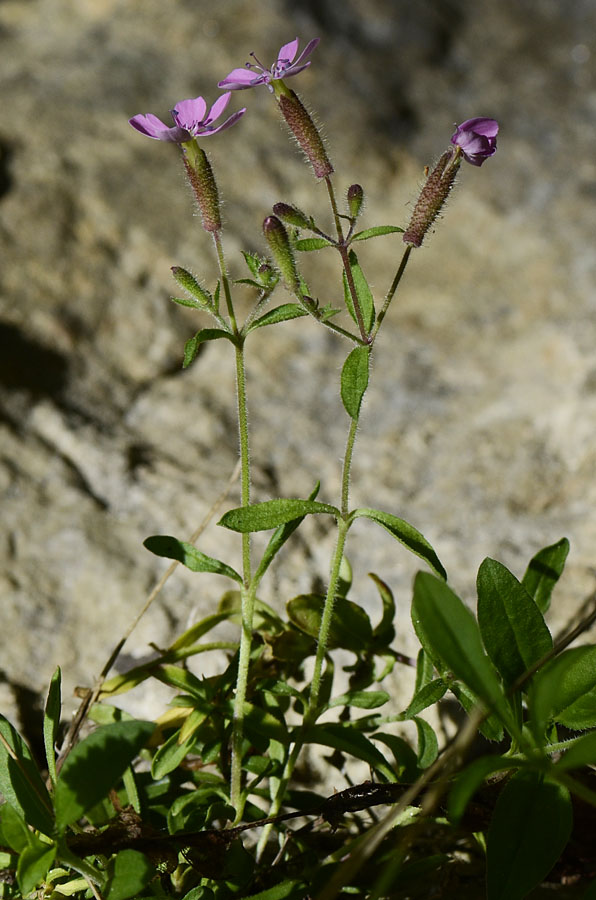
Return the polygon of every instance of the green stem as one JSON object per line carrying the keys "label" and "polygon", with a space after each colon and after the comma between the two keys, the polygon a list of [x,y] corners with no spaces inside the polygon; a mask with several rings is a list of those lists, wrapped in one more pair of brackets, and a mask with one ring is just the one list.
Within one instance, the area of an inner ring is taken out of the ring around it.
{"label": "green stem", "polygon": [[384,301],[382,308],[379,312],[375,326],[370,336],[370,343],[373,344],[375,339],[383,321],[403,275],[412,249],[412,245],[408,245],[405,250],[393,281]]}
{"label": "green stem", "polygon": [[370,342],[367,333],[349,261],[348,249],[344,238],[340,215],[339,216],[333,185],[329,176],[325,176],[325,180],[334,217],[338,240],[336,245],[342,259],[343,266],[351,296],[353,305],[362,342],[367,345]]}
{"label": "green stem", "polygon": [[218,260],[223,289],[231,325],[234,333],[238,335],[238,330],[237,323],[233,306],[229,281],[221,239],[221,235],[219,231],[212,232]]}

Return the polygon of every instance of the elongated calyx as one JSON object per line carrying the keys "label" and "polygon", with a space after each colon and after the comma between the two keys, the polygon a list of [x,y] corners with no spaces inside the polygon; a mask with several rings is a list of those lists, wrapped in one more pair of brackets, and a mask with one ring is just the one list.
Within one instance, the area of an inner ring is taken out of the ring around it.
{"label": "elongated calyx", "polygon": [[311,117],[295,92],[286,88],[277,95],[279,106],[282,114],[291,131],[313,168],[314,173],[317,178],[323,178],[332,174],[334,170],[327,155],[321,135]]}
{"label": "elongated calyx", "polygon": [[268,216],[263,222],[263,231],[276,265],[280,272],[289,290],[294,294],[300,291],[300,282],[294,257],[287,232],[281,220],[276,216]]}
{"label": "elongated calyx", "polygon": [[350,215],[355,221],[359,215],[362,207],[364,196],[362,187],[358,184],[353,184],[348,188],[347,195],[347,202]]}
{"label": "elongated calyx", "polygon": [[274,204],[273,209],[274,214],[283,221],[296,227],[305,229],[310,227],[311,221],[299,208],[283,202]]}
{"label": "elongated calyx", "polygon": [[194,140],[182,144],[184,152],[183,160],[188,178],[198,203],[204,228],[207,232],[214,233],[220,231],[222,226],[221,220],[218,191],[213,171],[205,153]]}
{"label": "elongated calyx", "polygon": [[416,248],[420,247],[425,237],[443,206],[454,183],[461,161],[461,156],[454,150],[447,150],[440,158],[436,166],[428,176],[416,203],[408,226],[403,235],[403,242]]}

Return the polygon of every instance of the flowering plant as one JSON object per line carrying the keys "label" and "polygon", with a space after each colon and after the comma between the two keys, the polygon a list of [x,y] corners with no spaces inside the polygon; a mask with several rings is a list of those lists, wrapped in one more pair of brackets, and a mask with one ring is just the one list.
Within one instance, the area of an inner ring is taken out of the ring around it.
{"label": "flowering plant", "polygon": [[[41,884],[44,897],[80,896],[121,900],[174,896],[190,900],[335,898],[354,894],[371,899],[439,896],[440,882],[463,880],[481,863],[485,868],[489,898],[521,899],[544,879],[565,848],[573,829],[572,796],[588,805],[596,802],[594,785],[569,773],[596,763],[595,728],[596,646],[567,648],[591,619],[554,643],[544,617],[570,547],[564,538],[535,554],[521,580],[492,558],[479,569],[477,617],[453,591],[436,550],[416,527],[389,510],[352,506],[350,488],[355,441],[377,341],[413,251],[422,246],[454,185],[462,160],[478,167],[495,154],[498,122],[481,116],[463,121],[425,180],[406,227],[386,223],[357,230],[364,203],[364,187],[353,182],[338,201],[332,164],[317,126],[296,93],[283,81],[307,69],[317,38],[300,53],[298,38],[284,45],[269,70],[257,59],[218,82],[226,91],[209,109],[202,97],[177,102],[170,127],[152,114],[134,116],[129,123],[144,136],[177,145],[220,271],[211,289],[178,264],[171,271],[184,296],[172,300],[211,319],[186,342],[183,365],[189,367],[204,344],[217,342],[233,356],[240,455],[240,505],[226,510],[217,525],[239,535],[239,562],[210,557],[189,541],[163,534],[146,538],[146,549],[198,573],[213,573],[232,584],[211,613],[135,669],[107,678],[125,640],[120,641],[93,689],[87,692],[56,756],[60,714],[60,670],[51,682],[42,730],[48,777],[44,778],[20,734],[0,718],[0,788],[5,796],[0,825],[0,851],[11,880],[6,896],[31,897]],[[254,500],[246,367],[252,332],[309,316],[330,332],[343,359],[338,393],[347,431],[338,498],[330,498],[318,481],[308,496]],[[283,200],[265,212],[262,237],[268,257],[245,251],[246,276],[233,282],[227,265],[217,178],[200,143],[238,123],[247,110],[238,110],[217,126],[233,91],[264,84],[329,198],[328,223]],[[347,554],[351,528],[358,518],[383,529],[424,567],[414,580],[411,619],[420,648],[414,660],[396,645],[396,605],[389,582],[372,573],[383,611],[376,625],[351,594],[352,574]],[[259,589],[285,544],[311,515],[330,521],[335,536],[324,588],[271,606],[260,600]],[[341,264],[341,308],[320,301],[300,273],[301,253],[337,253]],[[110,701],[154,677],[175,693],[171,706],[153,722],[134,720]],[[393,280],[382,297],[375,298],[355,247],[380,238],[402,249]],[[440,740],[431,711],[448,693],[460,705],[463,725],[450,740]],[[345,786],[331,795],[324,774],[305,791],[306,759],[318,746],[331,754],[320,759]],[[403,710],[392,707],[386,679],[397,669],[413,673],[411,698]],[[253,307],[241,321],[235,301],[236,283],[253,290]],[[238,625],[235,639],[202,640],[224,622]],[[223,672],[207,675],[200,663],[209,652],[223,656]],[[293,299],[266,309],[280,283]],[[338,688],[337,651],[350,661]],[[469,763],[467,757],[481,736],[480,756]],[[99,725],[80,740],[86,718]],[[256,532],[270,533],[265,544],[252,540]],[[367,766],[368,781],[355,764]]]}

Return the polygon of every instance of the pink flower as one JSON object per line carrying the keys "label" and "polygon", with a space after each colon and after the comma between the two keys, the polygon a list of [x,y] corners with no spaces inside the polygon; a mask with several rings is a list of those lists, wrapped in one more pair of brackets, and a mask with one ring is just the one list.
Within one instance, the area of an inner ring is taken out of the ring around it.
{"label": "pink flower", "polygon": [[295,75],[307,68],[311,64],[311,60],[305,61],[321,40],[317,38],[310,41],[298,57],[299,38],[295,38],[294,40],[282,46],[278,54],[276,62],[268,69],[258,60],[254,53],[249,54],[255,62],[247,62],[244,68],[236,68],[224,79],[218,83],[218,87],[230,90],[242,90],[264,84],[272,91],[271,82]]}
{"label": "pink flower", "polygon": [[451,143],[460,149],[465,160],[474,166],[481,166],[485,160],[494,154],[497,148],[496,136],[499,130],[499,123],[492,118],[478,117],[467,120],[457,127],[451,138]]}
{"label": "pink flower", "polygon": [[135,129],[151,138],[180,144],[201,136],[210,136],[228,128],[240,119],[246,110],[245,108],[233,114],[221,124],[215,128],[213,123],[221,116],[229,101],[231,94],[227,92],[218,98],[206,115],[207,105],[202,97],[180,101],[171,112],[175,124],[172,128],[164,124],[159,118],[152,114],[134,116],[128,121]]}

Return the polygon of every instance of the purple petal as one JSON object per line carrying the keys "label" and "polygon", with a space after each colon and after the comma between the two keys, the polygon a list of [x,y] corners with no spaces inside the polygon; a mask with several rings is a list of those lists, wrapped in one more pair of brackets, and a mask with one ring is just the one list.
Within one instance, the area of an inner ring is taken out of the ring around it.
{"label": "purple petal", "polygon": [[256,74],[248,68],[238,68],[230,72],[228,76],[217,84],[219,88],[226,88],[230,90],[237,90],[249,88],[264,83],[264,78],[263,74]]}
{"label": "purple petal", "polygon": [[484,117],[478,117],[467,120],[458,127],[458,131],[472,132],[489,137],[496,137],[499,130],[499,125],[497,121],[493,119]]}
{"label": "purple petal", "polygon": [[209,136],[220,132],[232,126],[243,116],[246,111],[246,108],[244,108],[233,114],[219,126],[215,128],[210,128],[207,130],[199,132],[201,136]]}
{"label": "purple petal", "polygon": [[174,106],[173,117],[179,126],[191,130],[193,126],[203,121],[206,111],[206,104],[203,98],[200,96],[193,99],[189,99],[181,101]]}
{"label": "purple petal", "polygon": [[229,101],[231,96],[231,92],[226,92],[217,99],[211,107],[206,120],[209,122],[213,122],[221,116]]}
{"label": "purple petal", "polygon": [[277,65],[280,66],[284,63],[291,64],[294,60],[298,51],[299,41],[297,36],[294,40],[282,46],[278,54],[277,61]]}
{"label": "purple petal", "polygon": [[159,132],[167,131],[168,127],[159,118],[152,114],[140,114],[129,119],[129,124],[141,133],[153,138],[159,139]]}
{"label": "purple petal", "polygon": [[292,67],[293,70],[295,66],[300,65],[306,57],[310,55],[320,42],[320,38],[315,38],[310,41],[300,55],[295,61]]}

